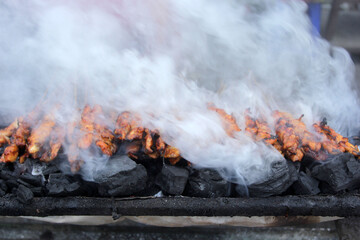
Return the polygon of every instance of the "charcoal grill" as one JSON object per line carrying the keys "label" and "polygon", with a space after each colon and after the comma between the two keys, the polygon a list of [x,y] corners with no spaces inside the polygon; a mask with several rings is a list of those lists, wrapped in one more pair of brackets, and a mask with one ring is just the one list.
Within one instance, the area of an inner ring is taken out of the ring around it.
{"label": "charcoal grill", "polygon": [[360,217],[360,195],[352,194],[353,195],[329,196],[280,196],[264,198],[209,198],[175,197],[160,197],[156,198],[152,197],[134,198],[104,198],[82,197],[66,197],[60,198],[48,197],[34,198],[32,202],[28,204],[23,204],[17,201],[4,198],[0,198],[0,215],[5,216],[58,216],[71,215],[98,216],[111,215],[115,218],[122,216],[250,216],[315,216]]}

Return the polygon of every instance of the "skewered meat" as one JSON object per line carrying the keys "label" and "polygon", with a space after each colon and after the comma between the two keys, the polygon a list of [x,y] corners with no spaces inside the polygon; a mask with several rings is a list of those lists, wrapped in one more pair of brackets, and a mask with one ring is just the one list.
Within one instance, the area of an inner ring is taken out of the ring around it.
{"label": "skewered meat", "polygon": [[28,150],[29,154],[31,154],[33,158],[37,158],[40,157],[40,152],[41,148],[45,143],[49,137],[53,128],[55,125],[54,118],[53,114],[49,114],[44,117],[44,118],[42,122],[38,127],[33,130],[28,140],[29,141]]}
{"label": "skewered meat", "polygon": [[0,160],[2,162],[15,162],[19,154],[19,149],[17,145],[16,144],[12,144],[7,147],[6,147],[2,156]]}
{"label": "skewered meat", "polygon": [[55,127],[51,134],[50,138],[49,147],[43,154],[40,159],[40,160],[45,162],[49,162],[56,158],[61,147],[65,139],[65,132],[63,128],[59,126]]}
{"label": "skewered meat", "polygon": [[69,148],[67,153],[68,161],[70,164],[71,172],[74,173],[78,172],[79,171],[81,167],[84,162],[83,160],[79,159],[80,153],[79,149],[75,141],[73,144],[71,144]]}
{"label": "skewered meat", "polygon": [[312,133],[306,128],[306,126],[302,120],[303,114],[300,118],[296,119],[291,116],[291,114],[277,111],[276,110],[273,114],[277,122],[276,125],[276,132],[281,143],[286,156],[290,159],[294,161],[300,161],[303,157],[305,153],[309,153],[317,159],[322,161],[326,155],[323,153],[321,139],[319,139]]}
{"label": "skewered meat", "polygon": [[24,118],[19,118],[18,127],[13,135],[13,143],[20,147],[25,147],[26,145],[27,138],[30,136],[30,124],[23,119]]}
{"label": "skewered meat", "polygon": [[111,131],[104,125],[104,114],[100,105],[95,105],[93,109],[93,113],[95,117],[95,121],[94,126],[95,132],[94,136],[95,144],[101,149],[103,153],[109,156],[111,156],[116,152],[117,148],[116,144],[114,143],[115,137]]}
{"label": "skewered meat", "polygon": [[131,119],[130,112],[124,111],[126,112],[122,112],[118,117],[116,123],[116,127],[115,131],[114,131],[116,135],[120,135],[118,137],[119,140],[125,140],[127,136],[131,129]]}
{"label": "skewered meat", "polygon": [[226,113],[223,109],[217,108],[212,104],[208,104],[208,109],[214,111],[218,113],[222,120],[224,128],[226,132],[230,137],[234,137],[234,136],[236,132],[240,132],[241,130],[238,125],[237,126],[236,120],[233,116]]}
{"label": "skewered meat", "polygon": [[303,158],[304,154],[300,147],[300,141],[299,136],[296,135],[294,130],[295,126],[291,124],[292,116],[289,114],[277,111],[276,110],[273,114],[273,115],[276,121],[276,127],[275,125],[276,133],[277,135],[279,140],[282,145],[283,153],[284,153],[286,157],[295,162],[295,161],[299,161]]}
{"label": "skewered meat", "polygon": [[172,165],[174,165],[181,160],[180,151],[176,148],[172,146],[168,145],[167,145],[165,149],[164,154],[163,156],[169,160]]}
{"label": "skewered meat", "polygon": [[82,136],[80,138],[78,142],[78,147],[82,149],[86,149],[89,148],[93,141],[93,137],[94,125],[93,127],[94,121],[94,115],[90,106],[86,105],[83,110],[82,115],[81,113],[80,130],[82,132]]}
{"label": "skewered meat", "polygon": [[271,145],[281,153],[282,153],[282,147],[278,141],[276,136],[271,134],[271,130],[266,121],[262,119],[255,119],[250,116],[250,111],[248,108],[245,112],[245,124],[246,126],[245,130],[254,140],[259,141],[263,141],[266,143]]}
{"label": "skewered meat", "polygon": [[5,129],[1,129],[0,132],[0,147],[7,143],[10,144],[10,139],[9,139],[16,130],[17,129],[19,124],[18,123],[18,119],[14,119],[16,120],[13,122],[7,127]]}
{"label": "skewered meat", "polygon": [[148,154],[153,153],[152,147],[153,145],[153,139],[151,135],[149,130],[147,129],[144,130],[145,134],[143,142],[144,150],[145,154]]}
{"label": "skewered meat", "polygon": [[357,147],[351,144],[348,139],[339,134],[327,125],[327,122],[325,118],[322,122],[313,124],[314,129],[324,138],[322,145],[328,152],[332,154],[336,154],[342,152],[348,152],[352,154],[357,157],[360,157],[360,152]]}
{"label": "skewered meat", "polygon": [[126,111],[120,114],[117,119],[116,124],[116,128],[114,132],[118,135],[118,139],[122,141],[125,140],[133,141],[134,140],[141,140],[143,136],[144,132],[144,127],[141,126],[141,120],[139,116]]}
{"label": "skewered meat", "polygon": [[134,141],[127,144],[126,148],[125,152],[129,155],[128,156],[134,159],[138,159],[138,156],[135,154],[139,153],[139,152],[141,148],[141,141],[137,140],[138,141]]}

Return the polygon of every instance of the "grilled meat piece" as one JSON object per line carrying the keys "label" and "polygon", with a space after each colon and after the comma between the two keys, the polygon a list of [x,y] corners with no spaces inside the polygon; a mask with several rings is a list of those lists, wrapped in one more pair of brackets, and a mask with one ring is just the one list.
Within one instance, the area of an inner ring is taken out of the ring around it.
{"label": "grilled meat piece", "polygon": [[12,142],[18,146],[18,147],[22,147],[21,148],[26,146],[27,140],[30,135],[30,124],[23,119],[24,118],[19,118],[19,126],[16,130],[12,137]]}
{"label": "grilled meat piece", "polygon": [[169,162],[173,165],[174,165],[181,160],[181,158],[180,151],[176,148],[172,146],[168,145],[167,145],[165,149],[163,157],[169,160]]}
{"label": "grilled meat piece", "polygon": [[55,126],[54,118],[53,114],[49,114],[44,117],[44,118],[42,122],[38,127],[33,130],[28,140],[29,143],[28,148],[29,155],[30,153],[33,158],[37,158],[40,157],[40,152],[41,148],[45,143],[48,139],[54,126]]}
{"label": "grilled meat piece", "polygon": [[246,126],[245,130],[254,140],[259,141],[263,141],[266,143],[271,145],[276,149],[282,154],[282,147],[278,141],[276,136],[275,136],[271,134],[271,130],[266,121],[262,119],[255,119],[250,116],[250,111],[248,108],[245,112],[245,122]]}
{"label": "grilled meat piece", "polygon": [[207,109],[217,112],[219,116],[220,116],[223,123],[223,126],[226,132],[230,137],[234,137],[234,136],[236,132],[240,132],[241,130],[238,125],[237,126],[236,120],[233,116],[226,113],[223,109],[217,108],[212,104],[209,104]]}
{"label": "grilled meat piece", "polygon": [[13,143],[14,144],[12,144],[5,148],[4,152],[0,159],[1,162],[15,162],[19,154],[19,149],[17,145]]}
{"label": "grilled meat piece", "polygon": [[18,119],[15,119],[15,121],[11,123],[8,127],[5,128],[0,130],[0,147],[7,143],[10,144],[10,139],[9,139],[19,126]]}
{"label": "grilled meat piece", "polygon": [[109,156],[111,156],[116,152],[117,148],[116,144],[114,143],[115,137],[111,131],[104,125],[104,114],[100,105],[95,105],[93,109],[93,113],[95,117],[95,121],[94,126],[95,132],[94,136],[95,144],[101,149],[103,153]]}
{"label": "grilled meat piece", "polygon": [[149,130],[150,129],[145,129],[144,131],[145,133],[143,141],[144,150],[145,154],[148,154],[153,153],[152,147],[154,142],[153,143],[153,139]]}
{"label": "grilled meat piece", "polygon": [[131,129],[131,116],[130,112],[124,111],[126,112],[122,112],[118,117],[116,121],[116,125],[115,134],[118,135],[118,139],[123,141],[124,139],[125,141],[126,137],[130,131]]}
{"label": "grilled meat piece", "polygon": [[93,142],[93,138],[94,126],[93,127],[95,117],[90,106],[86,105],[83,110],[82,115],[81,113],[80,130],[82,134],[82,135],[78,141],[78,147],[82,149],[88,149],[92,143]]}
{"label": "grilled meat piece", "polygon": [[79,159],[80,152],[77,144],[74,141],[73,145],[72,143],[68,149],[67,154],[68,160],[70,164],[71,172],[74,173],[78,172],[80,169],[83,163],[84,163],[83,160]]}
{"label": "grilled meat piece", "polygon": [[292,117],[290,114],[277,111],[274,111],[273,115],[276,121],[275,129],[280,143],[282,144],[282,148],[283,152],[287,158],[293,161],[301,161],[304,155],[301,149],[300,144],[300,137],[295,134],[295,126],[291,124]]}
{"label": "grilled meat piece", "polygon": [[138,154],[141,148],[141,141],[137,140],[138,141],[132,141],[134,142],[127,143],[125,151],[126,155],[127,153],[129,157],[133,159],[138,159],[137,153]]}
{"label": "grilled meat piece", "polygon": [[61,147],[65,139],[65,131],[62,127],[58,126],[56,127],[55,127],[51,134],[50,139],[48,150],[44,152],[40,160],[45,162],[49,162],[56,158]]}
{"label": "grilled meat piece", "polygon": [[324,149],[326,149],[329,153],[333,154],[337,154],[343,152],[348,152],[352,154],[357,157],[360,157],[360,151],[359,151],[357,146],[352,145],[348,140],[348,138],[346,138],[336,132],[331,128],[327,125],[326,120],[323,120],[323,122],[313,124],[313,126],[316,132],[317,132],[323,137],[323,141],[322,145]]}
{"label": "grilled meat piece", "polygon": [[302,120],[303,115],[297,119],[293,118],[291,114],[277,111],[274,111],[273,115],[276,120],[276,132],[279,139],[282,145],[282,148],[285,154],[285,156],[293,161],[299,161],[303,158],[305,153],[311,153],[312,156],[318,156],[320,161],[324,155],[320,153],[322,145],[321,140],[308,130],[305,124]]}

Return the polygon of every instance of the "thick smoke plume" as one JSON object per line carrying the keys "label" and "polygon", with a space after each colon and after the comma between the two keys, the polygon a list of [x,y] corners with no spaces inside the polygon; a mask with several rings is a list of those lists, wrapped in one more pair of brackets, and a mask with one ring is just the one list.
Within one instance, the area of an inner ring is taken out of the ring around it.
{"label": "thick smoke plume", "polygon": [[[311,25],[306,15],[306,5],[301,1],[262,0],[250,1],[182,0],[134,1],[77,1],[5,0],[0,3],[0,83],[2,88],[0,110],[4,122],[29,111],[45,94],[51,103],[61,103],[61,110],[57,115],[57,120],[64,123],[80,116],[74,114],[86,104],[100,104],[109,112],[120,112],[129,110],[140,113],[146,127],[159,129],[166,142],[180,149],[183,157],[200,167],[211,167],[223,170],[232,181],[249,184],[258,180],[268,171],[271,161],[283,158],[278,152],[260,143],[255,143],[241,131],[234,139],[227,136],[216,113],[207,110],[207,104],[211,102],[235,116],[240,127],[244,129],[243,111],[250,107],[253,113],[270,117],[273,110],[287,111],[297,116],[305,114],[304,121],[309,124],[326,116],[330,125],[343,134],[352,134],[359,124],[359,104],[357,96],[351,87],[353,83],[353,64],[348,54],[342,49],[332,47],[325,41],[312,35]],[[100,163],[89,160],[89,172]]]}

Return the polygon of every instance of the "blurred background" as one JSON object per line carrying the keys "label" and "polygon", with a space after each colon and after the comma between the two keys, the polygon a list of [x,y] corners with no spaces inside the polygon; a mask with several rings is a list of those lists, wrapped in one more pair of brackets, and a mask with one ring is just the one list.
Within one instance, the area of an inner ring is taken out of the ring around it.
{"label": "blurred background", "polygon": [[321,1],[309,1],[309,15],[312,20],[314,27],[320,31],[321,36],[330,41],[333,45],[340,46],[348,50],[354,61],[356,68],[356,79],[360,81],[360,0],[347,1],[339,0],[328,1],[325,0]]}

